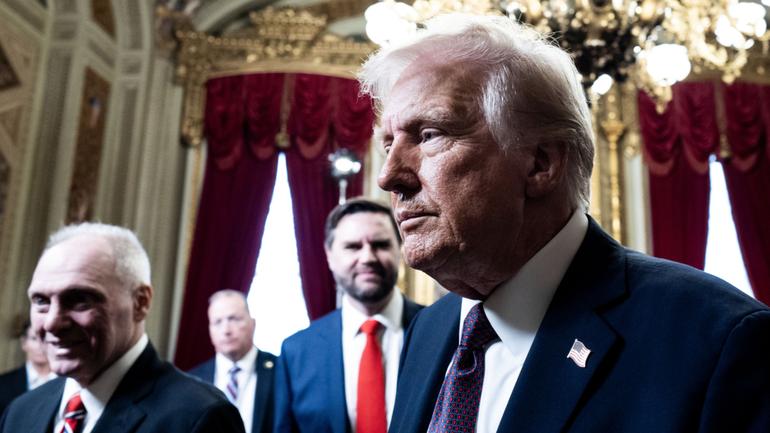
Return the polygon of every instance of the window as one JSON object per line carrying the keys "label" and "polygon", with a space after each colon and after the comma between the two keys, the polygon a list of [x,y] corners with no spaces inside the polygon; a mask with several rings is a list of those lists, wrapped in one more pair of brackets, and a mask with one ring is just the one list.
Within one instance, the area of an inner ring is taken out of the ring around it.
{"label": "window", "polygon": [[295,235],[291,196],[288,180],[285,156],[280,153],[276,181],[254,276],[248,295],[248,302],[251,313],[256,321],[256,327],[254,341],[257,348],[279,355],[282,340],[309,325],[302,289]]}
{"label": "window", "polygon": [[731,208],[727,191],[722,164],[712,158],[710,165],[710,182],[711,186],[709,212],[709,223],[705,267],[705,271],[724,279],[752,297],[754,296],[747,275],[739,246],[734,222],[732,217]]}

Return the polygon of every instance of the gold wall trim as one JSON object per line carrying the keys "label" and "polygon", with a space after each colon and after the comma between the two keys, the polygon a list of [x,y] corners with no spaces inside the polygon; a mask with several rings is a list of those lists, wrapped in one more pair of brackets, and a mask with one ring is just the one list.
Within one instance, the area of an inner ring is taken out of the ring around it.
{"label": "gold wall trim", "polygon": [[326,16],[314,14],[306,10],[267,8],[250,14],[251,26],[240,30],[231,35],[219,37],[189,29],[175,31],[178,44],[176,76],[184,88],[184,96],[181,131],[182,144],[198,147],[203,141],[203,118],[205,103],[205,82],[211,78],[255,73],[279,72],[294,73],[308,73],[349,78],[353,78],[365,58],[377,48],[374,44],[340,37],[326,32],[327,20]]}

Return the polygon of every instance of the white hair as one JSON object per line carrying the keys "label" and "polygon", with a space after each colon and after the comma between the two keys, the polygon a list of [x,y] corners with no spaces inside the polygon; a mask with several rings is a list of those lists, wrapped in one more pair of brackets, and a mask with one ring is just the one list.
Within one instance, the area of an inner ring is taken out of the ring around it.
{"label": "white hair", "polygon": [[135,233],[128,229],[122,227],[100,223],[85,222],[62,227],[51,235],[46,245],[45,251],[58,244],[78,236],[88,235],[101,237],[107,241],[111,247],[116,267],[115,271],[117,275],[124,283],[129,284],[134,288],[140,285],[151,285],[151,277],[150,262],[146,252]]}
{"label": "white hair", "polygon": [[380,107],[406,68],[424,59],[439,56],[442,64],[464,63],[478,68],[482,71],[481,91],[478,97],[478,104],[493,137],[504,150],[545,142],[563,145],[567,155],[566,186],[573,206],[588,206],[594,150],[591,115],[576,67],[569,55],[535,30],[502,16],[485,16],[455,13],[438,16],[426,22],[425,27],[407,40],[381,49],[368,58],[359,74],[362,92],[370,95]]}

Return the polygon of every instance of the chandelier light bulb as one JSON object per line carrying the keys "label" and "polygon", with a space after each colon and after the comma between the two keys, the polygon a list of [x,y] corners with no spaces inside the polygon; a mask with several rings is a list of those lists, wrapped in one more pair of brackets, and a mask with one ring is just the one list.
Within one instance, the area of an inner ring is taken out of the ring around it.
{"label": "chandelier light bulb", "polygon": [[375,3],[368,7],[364,13],[366,21],[366,26],[365,30],[368,38],[377,44],[382,46],[394,43],[399,39],[414,33],[417,28],[416,23],[418,19],[417,13],[410,5],[392,0],[386,0],[381,2]]}
{"label": "chandelier light bulb", "polygon": [[611,88],[613,84],[613,80],[611,76],[607,74],[602,74],[595,80],[591,87],[592,92],[600,96],[606,94]]}
{"label": "chandelier light bulb", "polygon": [[362,165],[357,156],[351,151],[348,149],[342,148],[329,155],[329,160],[331,163],[331,176],[338,180],[345,179],[360,172]]}
{"label": "chandelier light bulb", "polygon": [[646,57],[647,65],[647,72],[656,84],[664,86],[670,86],[677,82],[686,78],[689,74],[691,70],[691,64],[689,60],[687,50],[684,46],[677,44],[662,44],[654,47],[648,52]]}
{"label": "chandelier light bulb", "polygon": [[742,33],[750,37],[762,37],[767,29],[767,24],[765,20],[766,11],[764,7],[756,3],[747,3],[743,2],[733,4],[729,6],[728,13],[735,23],[735,28]]}

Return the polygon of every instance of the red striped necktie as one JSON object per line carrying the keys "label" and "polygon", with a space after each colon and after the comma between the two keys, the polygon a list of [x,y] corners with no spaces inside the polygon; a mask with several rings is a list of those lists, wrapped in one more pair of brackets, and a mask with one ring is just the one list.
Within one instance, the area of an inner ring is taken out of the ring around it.
{"label": "red striped necktie", "polygon": [[69,399],[65,407],[63,419],[64,419],[64,424],[60,433],[78,433],[83,427],[85,423],[84,420],[87,412],[78,392]]}

